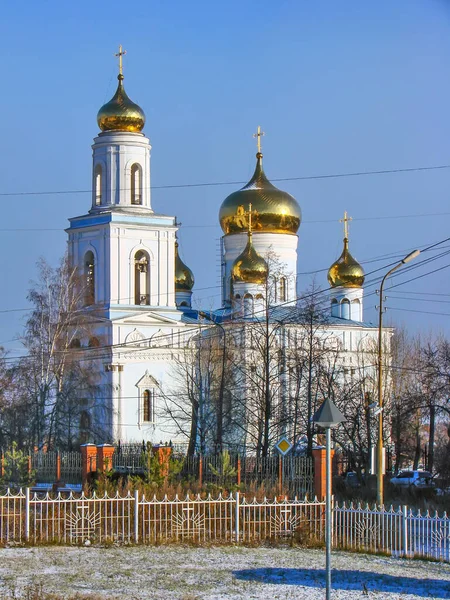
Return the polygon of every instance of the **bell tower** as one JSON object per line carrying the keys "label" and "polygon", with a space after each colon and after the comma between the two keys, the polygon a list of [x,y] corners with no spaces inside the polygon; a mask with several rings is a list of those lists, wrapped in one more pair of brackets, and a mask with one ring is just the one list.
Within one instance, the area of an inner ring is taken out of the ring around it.
{"label": "bell tower", "polygon": [[[114,95],[98,112],[97,121],[100,131],[93,142],[92,183],[92,200],[86,214],[70,219],[68,234],[68,251],[72,264],[77,267],[85,289],[85,315],[92,315],[92,327],[96,339],[100,341],[101,349],[85,353],[94,362],[93,369],[99,376],[99,383],[87,410],[93,430],[92,440],[98,443],[114,441],[167,441],[176,439],[177,434],[162,426],[162,388],[169,377],[170,357],[164,347],[169,339],[179,339],[184,328],[183,310],[177,310],[176,281],[176,232],[178,228],[175,217],[156,213],[152,208],[150,190],[150,141],[143,132],[145,121],[144,110],[130,99],[125,91],[122,59],[125,53],[120,46],[118,55],[119,61],[118,85]],[[88,340],[81,340],[81,349],[93,346]],[[189,305],[193,279],[191,275],[189,293]],[[159,335],[163,348],[156,348]]]}

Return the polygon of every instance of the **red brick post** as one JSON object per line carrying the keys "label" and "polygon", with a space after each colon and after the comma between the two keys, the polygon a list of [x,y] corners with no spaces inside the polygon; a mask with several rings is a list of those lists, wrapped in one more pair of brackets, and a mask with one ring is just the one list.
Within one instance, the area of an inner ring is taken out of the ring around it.
{"label": "red brick post", "polygon": [[96,472],[97,466],[97,449],[94,444],[88,443],[89,444],[84,444],[80,447],[82,458],[82,482],[84,486],[87,483],[90,475]]}
{"label": "red brick post", "polygon": [[115,450],[115,446],[108,444],[103,444],[97,446],[96,460],[97,468],[100,472],[108,472],[112,470],[113,459],[113,455]]}
{"label": "red brick post", "polygon": [[169,474],[169,466],[170,456],[172,452],[172,448],[169,446],[157,446],[152,448],[154,456],[156,456],[159,463],[161,467],[161,475],[165,478],[167,478]]}
{"label": "red brick post", "polygon": [[238,455],[237,462],[237,485],[240,486],[241,484],[241,460],[239,456]]}
{"label": "red brick post", "polygon": [[0,477],[2,478],[4,475],[4,456],[2,453],[1,457],[0,468]]}
{"label": "red brick post", "polygon": [[[323,447],[313,448],[314,468],[314,484],[315,494],[319,501],[324,501],[326,494],[326,449]],[[334,452],[332,448],[330,451],[331,457],[331,461],[333,460]]]}
{"label": "red brick post", "polygon": [[57,452],[56,457],[56,465],[55,480],[56,482],[60,482],[61,480],[61,457],[59,452]]}
{"label": "red brick post", "polygon": [[[31,475],[32,467],[32,461],[30,453],[28,456],[27,465],[27,469],[28,475]],[[2,472],[3,470],[3,458],[2,460]]]}

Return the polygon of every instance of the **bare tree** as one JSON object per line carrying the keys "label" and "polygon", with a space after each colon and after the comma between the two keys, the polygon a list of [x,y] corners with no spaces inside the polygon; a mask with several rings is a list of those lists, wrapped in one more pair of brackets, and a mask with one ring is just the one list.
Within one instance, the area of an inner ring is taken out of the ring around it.
{"label": "bare tree", "polygon": [[38,447],[60,445],[69,447],[76,443],[79,434],[80,414],[84,408],[80,405],[80,395],[88,397],[95,390],[96,376],[88,357],[84,356],[81,349],[92,337],[92,323],[95,319],[94,309],[87,313],[84,306],[85,286],[65,256],[56,270],[41,259],[38,264],[39,280],[32,285],[27,298],[34,307],[26,323],[23,342],[28,354],[18,364],[16,372],[17,395],[27,399],[29,427],[29,443]]}

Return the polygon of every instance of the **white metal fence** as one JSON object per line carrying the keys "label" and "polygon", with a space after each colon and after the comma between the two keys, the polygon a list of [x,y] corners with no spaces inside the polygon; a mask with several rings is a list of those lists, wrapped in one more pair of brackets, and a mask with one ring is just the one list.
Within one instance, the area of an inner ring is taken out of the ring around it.
{"label": "white metal fence", "polygon": [[376,553],[385,553],[408,557],[421,556],[450,562],[450,519],[445,512],[442,516],[435,514],[416,512],[406,506],[396,509],[374,508],[343,504],[342,506],[335,506],[333,512],[333,546],[352,550],[364,550]]}
{"label": "white metal fence", "polygon": [[[300,542],[323,542],[325,533],[325,504],[316,500],[247,500],[238,493],[232,495],[203,498],[199,496],[159,500],[155,497],[148,499],[138,494],[115,497],[78,494],[52,496],[48,494],[32,493],[27,488],[24,493],[8,493],[0,498],[0,544],[14,542],[79,544],[88,542],[142,543],[149,544],[178,541],[249,543],[293,538]],[[421,556],[450,562],[450,519],[445,512],[442,516],[416,513],[406,507],[398,509],[372,509],[351,504],[333,507],[333,547],[350,550],[392,554],[411,557]]]}

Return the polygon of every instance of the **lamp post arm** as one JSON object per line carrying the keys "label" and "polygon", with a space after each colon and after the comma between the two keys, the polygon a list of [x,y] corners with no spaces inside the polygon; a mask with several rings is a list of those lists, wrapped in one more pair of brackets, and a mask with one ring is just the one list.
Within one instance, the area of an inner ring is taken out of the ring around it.
{"label": "lamp post arm", "polygon": [[382,279],[380,287],[379,317],[378,326],[378,404],[379,413],[378,418],[378,434],[377,457],[377,503],[380,507],[384,502],[384,485],[382,468],[383,462],[383,389],[382,382],[383,372],[382,361],[383,347],[382,330],[383,326],[382,322],[383,316],[383,292],[385,282],[389,276],[404,265],[412,260],[420,254],[420,250],[415,250],[408,255],[386,273]]}

